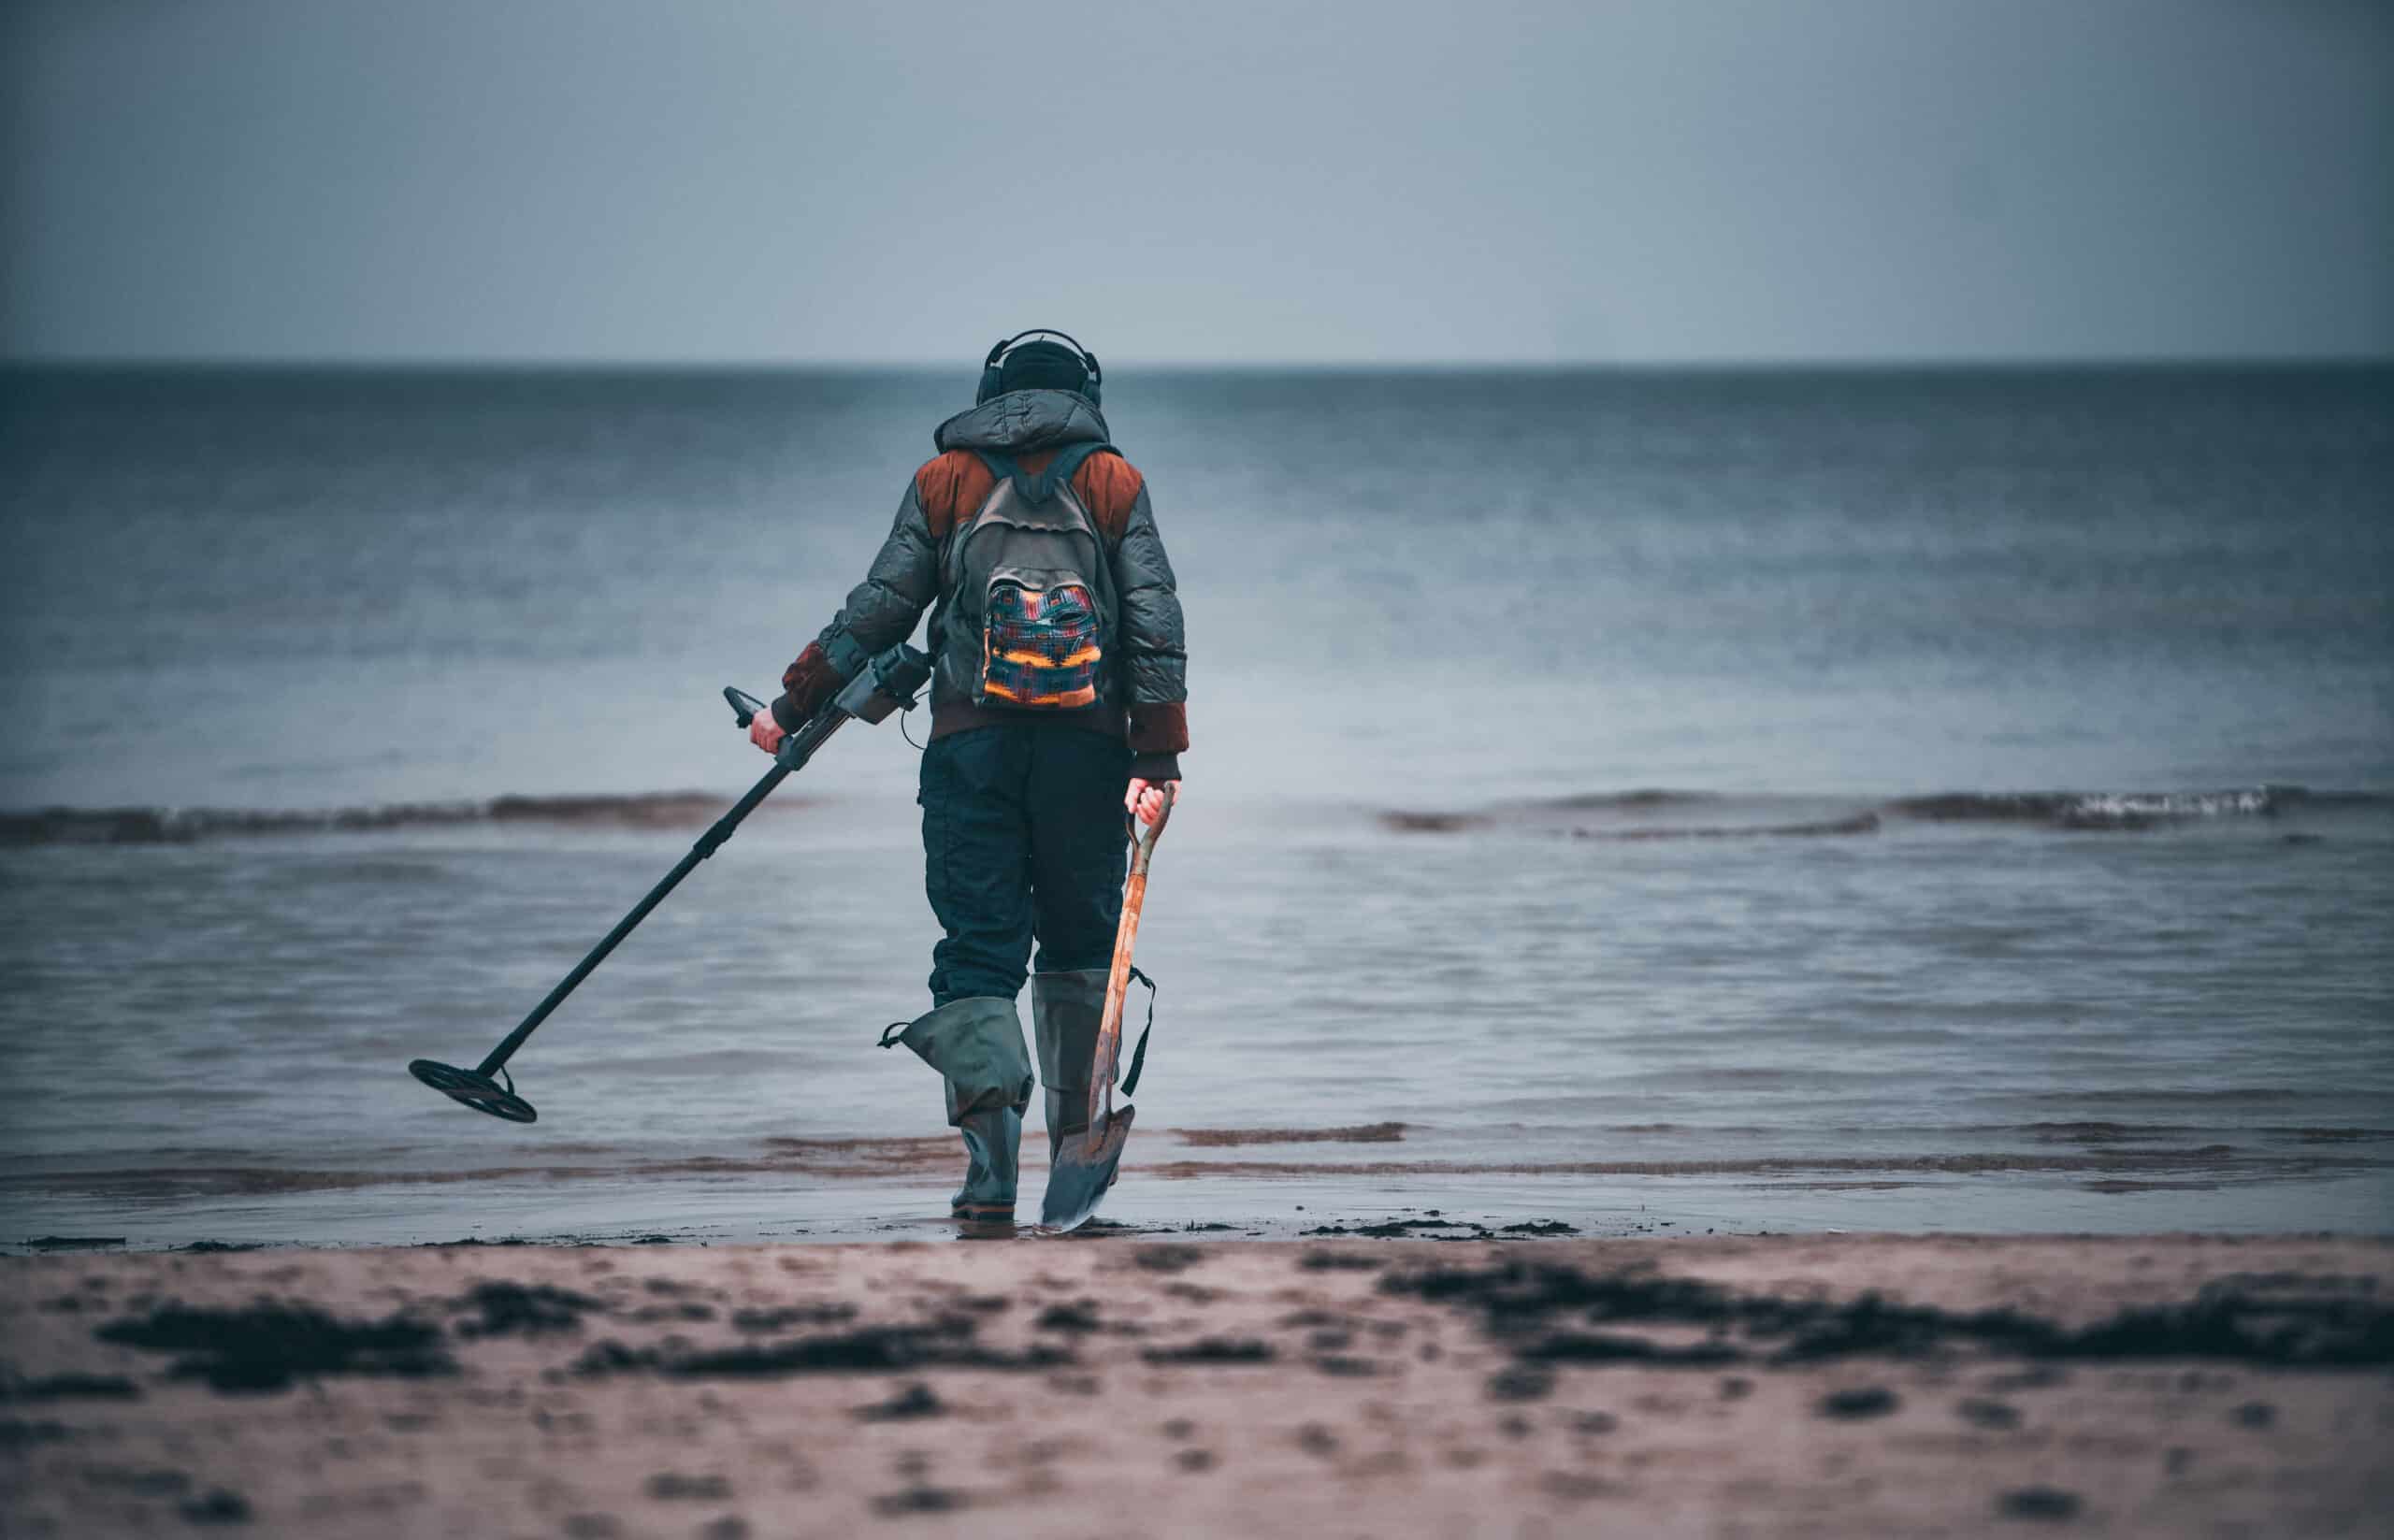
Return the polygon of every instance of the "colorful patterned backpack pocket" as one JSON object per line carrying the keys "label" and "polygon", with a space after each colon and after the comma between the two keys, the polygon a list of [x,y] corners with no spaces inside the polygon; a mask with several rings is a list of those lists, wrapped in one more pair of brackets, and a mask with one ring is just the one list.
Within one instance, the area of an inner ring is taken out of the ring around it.
{"label": "colorful patterned backpack pocket", "polygon": [[979,694],[985,700],[1028,708],[1070,709],[1094,704],[1102,654],[1099,606],[1090,589],[1073,573],[1002,569],[992,576],[984,599],[984,655]]}

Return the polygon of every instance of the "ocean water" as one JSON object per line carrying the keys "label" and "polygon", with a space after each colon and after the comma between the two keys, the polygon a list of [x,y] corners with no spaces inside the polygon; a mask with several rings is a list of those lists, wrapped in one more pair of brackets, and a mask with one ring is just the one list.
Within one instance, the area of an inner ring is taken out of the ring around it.
{"label": "ocean water", "polygon": [[[1192,660],[1188,796],[1159,852],[1140,959],[1161,985],[1130,1168],[1106,1210],[1122,1222],[1281,1233],[1387,1219],[1568,1223],[1587,1231],[2387,1230],[2394,1212],[2394,372],[2371,370],[1823,373],[1124,371],[1108,387],[1115,439],[1147,474],[1188,608]],[[475,1116],[406,1077],[410,1058],[475,1061],[764,768],[716,696],[727,682],[763,694],[861,571],[938,420],[970,400],[961,371],[833,373],[12,373],[0,395],[0,1234],[364,1243],[465,1236],[936,1236],[957,1165],[930,1072],[874,1036],[922,1009],[932,923],[921,893],[911,748],[894,725],[846,730],[630,940],[510,1066],[542,1118],[527,1128]]]}

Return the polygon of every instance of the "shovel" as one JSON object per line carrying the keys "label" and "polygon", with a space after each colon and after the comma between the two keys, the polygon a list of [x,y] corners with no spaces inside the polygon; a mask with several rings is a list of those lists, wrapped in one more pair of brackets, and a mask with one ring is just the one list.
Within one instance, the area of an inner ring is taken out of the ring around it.
{"label": "shovel", "polygon": [[1053,1159],[1042,1203],[1042,1225],[1070,1232],[1092,1216],[1114,1181],[1135,1112],[1133,1105],[1113,1106],[1114,1081],[1121,1049],[1122,1024],[1151,855],[1173,807],[1174,791],[1165,785],[1162,807],[1152,824],[1134,820],[1134,841],[1100,1029],[1095,1044],[1087,1129],[1062,1138]]}

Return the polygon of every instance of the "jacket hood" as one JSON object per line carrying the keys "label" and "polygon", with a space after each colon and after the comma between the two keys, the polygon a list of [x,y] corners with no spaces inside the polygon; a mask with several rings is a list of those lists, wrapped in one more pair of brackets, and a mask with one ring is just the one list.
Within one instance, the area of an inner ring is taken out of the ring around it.
{"label": "jacket hood", "polygon": [[985,450],[1011,453],[1082,442],[1105,442],[1110,431],[1099,410],[1077,393],[1043,388],[1002,394],[945,421],[934,432],[935,446],[943,453],[956,449]]}

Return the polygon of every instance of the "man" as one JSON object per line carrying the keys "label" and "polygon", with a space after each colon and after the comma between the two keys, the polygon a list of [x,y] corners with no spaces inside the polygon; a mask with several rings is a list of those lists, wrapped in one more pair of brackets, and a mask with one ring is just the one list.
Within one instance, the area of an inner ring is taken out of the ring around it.
{"label": "man", "polygon": [[1002,340],[987,356],[975,406],[935,430],[937,455],[917,471],[865,580],[784,675],[785,693],[751,727],[752,741],[770,754],[873,655],[907,639],[930,606],[931,737],[921,762],[919,796],[930,901],[943,928],[930,979],[934,1009],[883,1040],[908,1045],[945,1077],[948,1122],[961,1131],[969,1165],[953,1214],[981,1223],[1012,1219],[1021,1120],[1032,1081],[1016,1003],[1037,939],[1031,1005],[1050,1149],[1087,1127],[1092,1060],[1125,880],[1123,810],[1154,823],[1181,776],[1176,756],[1187,748],[1183,617],[1142,475],[1107,442],[1099,361],[1066,335],[1042,328]]}

